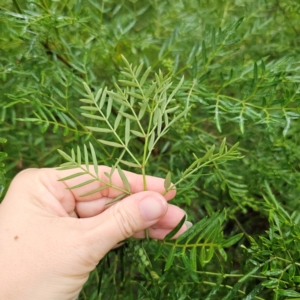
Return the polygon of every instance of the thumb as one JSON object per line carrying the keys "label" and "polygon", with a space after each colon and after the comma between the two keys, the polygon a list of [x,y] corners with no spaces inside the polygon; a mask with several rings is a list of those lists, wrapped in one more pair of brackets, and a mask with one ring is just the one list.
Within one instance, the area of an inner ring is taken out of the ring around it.
{"label": "thumb", "polygon": [[167,201],[161,194],[149,191],[145,191],[132,195],[113,205],[99,215],[91,218],[81,219],[82,221],[87,223],[88,231],[87,236],[89,240],[86,244],[94,245],[88,249],[99,255],[98,260],[99,260],[118,243],[131,236],[135,233],[143,230],[153,225],[162,217],[167,213]]}

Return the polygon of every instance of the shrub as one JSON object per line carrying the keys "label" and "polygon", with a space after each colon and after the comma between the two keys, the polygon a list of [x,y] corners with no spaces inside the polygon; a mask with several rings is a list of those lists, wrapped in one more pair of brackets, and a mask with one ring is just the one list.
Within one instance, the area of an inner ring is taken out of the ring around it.
{"label": "shrub", "polygon": [[164,241],[127,241],[125,246],[110,252],[91,275],[80,295],[80,299],[223,299],[300,299],[300,235],[299,190],[300,186],[299,143],[299,67],[300,6],[297,0],[244,1],[154,1],[97,1],[87,0],[55,1],[43,0],[5,1],[0,5],[0,75],[1,81],[0,136],[0,192],[3,196],[12,177],[26,167],[72,167],[85,160],[95,164],[115,165],[118,172],[122,174],[121,168],[164,177],[166,189],[173,188],[169,181],[179,182],[174,203],[185,209],[195,225],[177,240],[170,239],[176,230],[168,235]]}

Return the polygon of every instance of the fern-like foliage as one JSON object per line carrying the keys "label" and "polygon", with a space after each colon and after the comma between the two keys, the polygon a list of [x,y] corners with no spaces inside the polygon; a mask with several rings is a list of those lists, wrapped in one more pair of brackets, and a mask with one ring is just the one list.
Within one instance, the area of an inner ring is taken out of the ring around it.
{"label": "fern-like foliage", "polygon": [[[100,1],[84,0],[62,1],[38,0],[3,0],[0,5],[0,135],[6,143],[0,143],[0,160],[6,164],[0,166],[0,189],[4,189],[3,197],[11,180],[19,171],[29,167],[56,167],[65,161],[61,168],[74,168],[74,173],[87,174],[90,180],[100,181],[99,188],[112,187],[111,173],[99,178],[95,169],[95,165],[107,165],[122,178],[122,169],[128,168],[138,173],[165,177],[165,192],[176,185],[177,195],[173,202],[188,211],[189,219],[198,227],[198,220],[214,218],[219,211],[217,226],[219,231],[214,250],[203,246],[192,247],[198,236],[188,242],[182,257],[182,247],[187,240],[180,241],[180,247],[175,247],[176,241],[128,240],[123,247],[109,253],[94,272],[80,294],[79,300],[184,299],[265,299],[299,299],[299,194],[300,186],[299,59],[300,13],[298,0],[248,0],[200,1],[195,0],[159,1]],[[244,232],[240,241],[228,248],[222,246],[222,236],[225,241]],[[122,196],[131,194],[123,177]],[[174,253],[173,264],[165,270],[170,251]],[[86,183],[82,182],[90,193],[96,192]],[[209,238],[205,236],[196,245],[204,244]],[[85,99],[81,104],[87,108],[81,109],[77,99]],[[228,161],[231,155],[243,158]],[[99,286],[101,297],[97,296],[96,282]],[[213,250],[211,261],[204,263]],[[201,253],[206,255],[201,265]],[[160,256],[154,259],[161,246]],[[227,148],[222,146],[225,136]],[[211,154],[211,145],[216,145]]]}
{"label": "fern-like foliage", "polygon": [[227,256],[223,248],[227,248],[238,242],[243,237],[243,232],[233,236],[229,239],[224,239],[222,232],[222,227],[225,217],[225,211],[221,213],[216,213],[211,216],[200,221],[174,241],[169,240],[177,233],[183,223],[179,223],[179,226],[169,233],[159,247],[155,257],[156,259],[160,257],[163,245],[167,245],[170,247],[170,251],[166,258],[165,270],[168,270],[172,265],[175,257],[179,257],[187,269],[194,272],[198,270],[198,266],[203,267],[211,261],[211,260],[217,250],[226,262]]}
{"label": "fern-like foliage", "polygon": [[[144,179],[144,189],[147,190],[146,175],[146,168],[154,148],[158,142],[169,130],[174,123],[186,114],[189,108],[186,107],[178,113],[179,107],[173,105],[175,95],[183,84],[183,77],[174,89],[172,87],[171,76],[164,76],[161,72],[155,75],[155,80],[149,84],[145,83],[151,71],[150,67],[142,74],[143,63],[137,67],[132,67],[124,57],[125,70],[121,73],[131,80],[120,80],[121,84],[125,85],[124,89],[115,83],[116,91],[110,91],[106,88],[100,88],[95,96],[86,83],[83,83],[86,93],[85,98],[80,101],[87,105],[81,107],[85,112],[81,114],[88,119],[97,120],[99,127],[85,127],[90,131],[100,134],[102,138],[97,140],[105,147],[117,148],[122,150],[113,167],[110,175],[107,175],[110,183],[105,185],[87,194],[95,193],[109,186],[115,188],[111,182],[112,173],[117,170],[123,182],[125,187],[129,187],[128,180],[119,166],[120,162],[124,166],[139,169]],[[194,160],[190,166],[180,174],[179,180],[172,184],[170,171],[166,176],[165,181],[165,193],[187,180],[194,182],[201,176],[201,169],[208,166],[221,164],[227,161],[241,158],[237,149],[238,143],[229,149],[226,145],[226,138],[220,145],[219,151],[215,153],[215,145],[208,149],[206,154],[200,158],[194,153]],[[60,180],[68,180],[86,174],[91,175],[92,179],[70,188],[71,189],[81,187],[97,180],[101,181],[98,175],[98,167],[96,153],[93,144],[89,143],[90,152],[84,145],[84,165],[82,165],[82,154],[79,146],[75,152],[73,148],[71,156],[60,150],[58,151],[68,162],[61,165],[60,170],[79,168],[83,170]],[[131,149],[131,141],[134,137],[142,140],[143,149],[141,160],[137,157]],[[122,199],[126,195],[131,194],[130,189],[122,190],[122,194],[111,202]],[[94,168],[93,175],[89,169],[89,156],[92,157]],[[123,157],[126,153],[131,160],[124,160]],[[114,108],[116,115],[111,113]],[[191,188],[191,183],[186,188]]]}

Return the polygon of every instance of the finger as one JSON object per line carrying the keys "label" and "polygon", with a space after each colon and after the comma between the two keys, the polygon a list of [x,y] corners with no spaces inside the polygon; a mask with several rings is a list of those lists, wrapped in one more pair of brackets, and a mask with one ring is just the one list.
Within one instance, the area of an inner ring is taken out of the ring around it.
{"label": "finger", "polygon": [[[77,202],[76,207],[76,211],[78,215],[82,218],[86,218],[95,216],[101,213],[109,207],[108,203],[113,199],[105,197],[104,198],[92,201],[84,202]],[[180,208],[174,205],[168,204],[167,214],[159,220],[155,225],[157,228],[172,229],[175,227],[186,213]]]}
{"label": "finger", "polygon": [[106,197],[101,197],[103,198],[91,201],[82,202],[80,201],[76,203],[76,211],[79,217],[84,218],[88,218],[93,217],[101,213],[105,210],[111,206],[107,205],[113,199]]}
{"label": "finger", "polygon": [[[75,189],[70,189],[77,201],[90,201],[100,199],[101,197],[105,197],[114,198],[127,191],[120,176],[117,169],[113,173],[111,177],[112,185],[110,187],[109,179],[105,174],[110,174],[111,168],[104,166],[99,166],[98,171],[99,176],[99,180],[86,185]],[[143,176],[139,174],[131,173],[133,172],[123,171],[126,177],[130,186],[131,193],[134,194],[145,190]],[[154,191],[161,194],[165,193],[164,183],[164,179],[152,176],[146,176],[146,190],[150,191]],[[77,185],[81,183],[89,180],[93,178],[91,175],[86,174],[81,176],[65,181],[64,182],[67,188]],[[57,174],[57,179],[61,180],[63,178],[71,175],[75,173],[82,172],[82,170],[78,169],[71,169],[73,170],[60,171],[56,170]],[[171,190],[163,196],[168,200],[172,199],[175,196],[176,192],[175,190]],[[91,195],[85,196],[80,196],[104,186],[107,185],[108,187]],[[95,175],[93,166],[90,166],[90,172]]]}
{"label": "finger", "polygon": [[156,228],[167,229],[167,230],[172,229],[177,226],[177,225],[186,214],[186,212],[182,209],[175,205],[169,204],[168,205],[166,214],[155,223],[152,227],[152,228]]}
{"label": "finger", "polygon": [[[167,234],[176,227],[181,220],[186,214],[186,212],[180,208],[174,205],[168,204],[167,211],[166,213],[159,221],[149,228],[148,227],[148,232],[150,237],[156,239],[164,239]],[[191,223],[187,221],[186,221],[175,236],[173,237],[176,238],[190,227],[191,227]],[[133,235],[133,237],[138,238],[145,238],[145,230],[143,230]]]}
{"label": "finger", "polygon": [[87,247],[87,251],[93,256],[95,263],[99,261],[110,249],[120,242],[138,232],[152,226],[160,220],[167,212],[168,205],[166,199],[160,194],[153,192],[142,192],[130,196],[110,207],[102,213],[92,218],[84,218],[79,220],[85,230],[84,238],[86,242],[82,243]]}
{"label": "finger", "polygon": [[[173,229],[153,228],[149,227],[148,232],[149,236],[153,239],[157,239],[161,240],[165,238],[167,234],[171,232]],[[183,233],[190,228],[191,228],[192,224],[191,222],[187,221],[186,221],[176,234],[172,238],[172,239],[176,239],[177,238]],[[135,238],[139,238],[137,239],[145,238],[145,230],[138,232],[132,236]]]}
{"label": "finger", "polygon": [[19,173],[13,180],[11,184],[11,187],[8,192],[13,194],[11,198],[13,201],[18,202],[18,206],[22,205],[24,194],[28,193],[31,197],[29,198],[35,205],[59,216],[68,216],[73,214],[75,207],[75,201],[71,192],[65,188],[65,183],[57,181],[56,169],[41,169],[29,168]]}

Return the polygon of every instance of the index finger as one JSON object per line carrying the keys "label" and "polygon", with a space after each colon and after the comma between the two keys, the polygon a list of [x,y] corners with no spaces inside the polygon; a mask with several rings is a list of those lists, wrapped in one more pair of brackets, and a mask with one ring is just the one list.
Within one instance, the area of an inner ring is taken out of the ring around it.
{"label": "index finger", "polygon": [[[130,190],[131,195],[142,191],[154,191],[163,194],[165,191],[163,178],[146,175],[145,178],[146,184],[144,187],[144,181],[142,175],[127,171],[122,171],[126,179],[122,179],[117,169],[112,172],[112,168],[105,166],[98,166],[98,177],[96,174],[93,166],[89,166],[90,174],[84,174],[77,177],[66,180],[63,179],[77,173],[83,172],[80,168],[76,169],[62,171],[56,170],[58,180],[62,181],[71,192],[77,201],[90,201],[105,197],[114,199]],[[163,196],[168,200],[172,199],[175,196],[176,192],[175,190],[171,190]],[[79,185],[85,182],[92,181],[94,179],[96,180],[85,185],[81,186]],[[89,195],[85,195],[92,191],[97,191]],[[77,188],[71,188],[75,186],[79,186]],[[110,178],[106,175],[111,174]]]}

